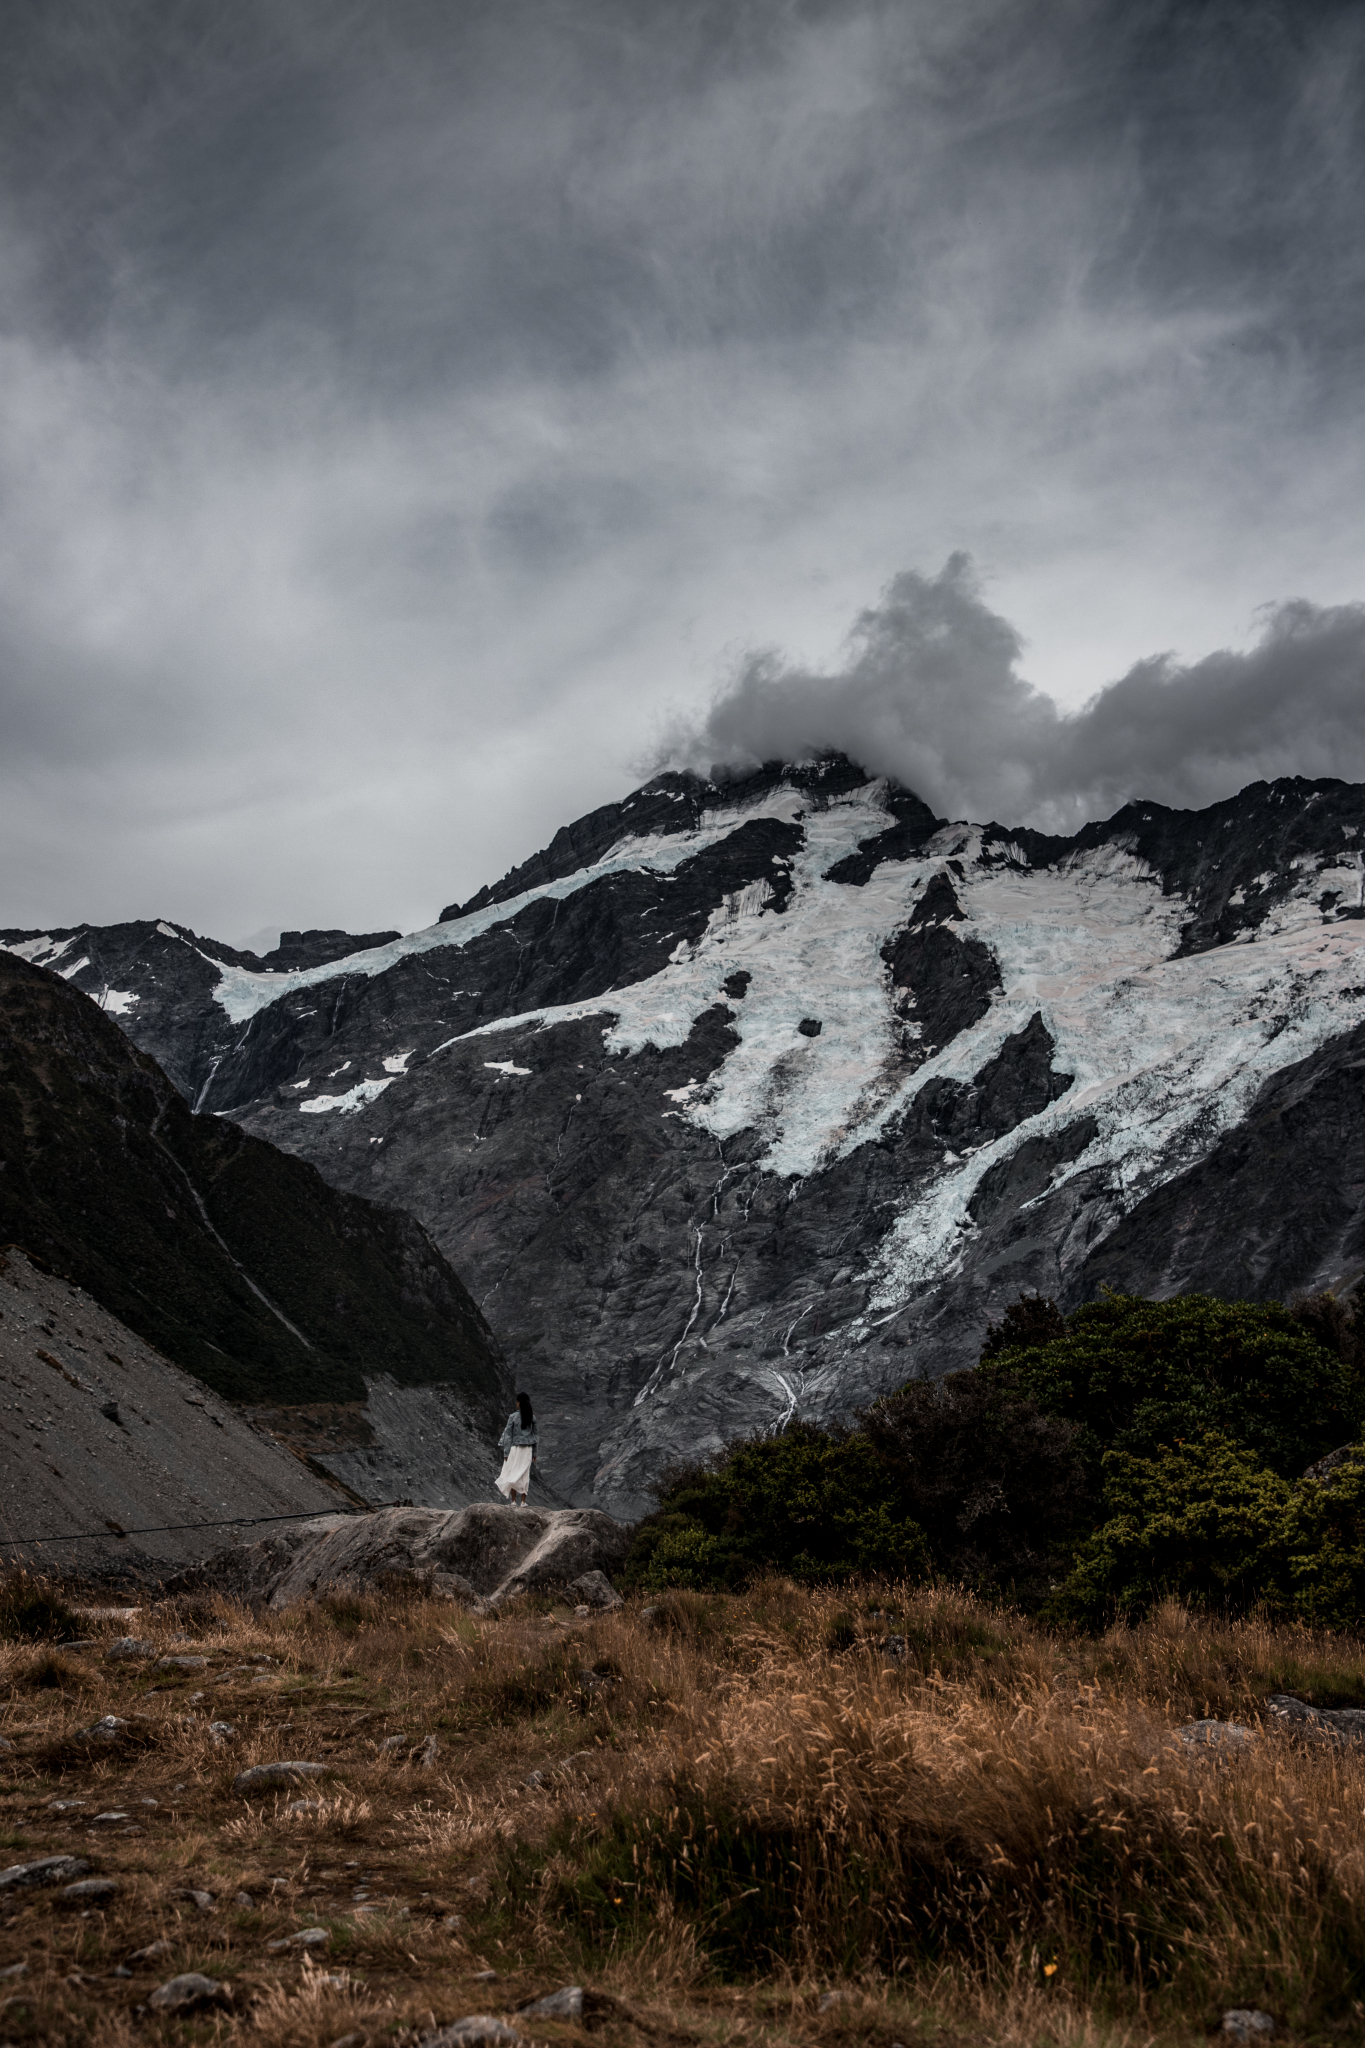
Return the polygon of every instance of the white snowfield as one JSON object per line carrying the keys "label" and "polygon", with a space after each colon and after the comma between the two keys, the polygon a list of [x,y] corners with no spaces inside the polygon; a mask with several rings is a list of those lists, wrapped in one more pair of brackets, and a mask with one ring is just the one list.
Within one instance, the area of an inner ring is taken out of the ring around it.
{"label": "white snowfield", "polygon": [[[1047,869],[1001,864],[998,841],[982,866],[979,827],[950,825],[914,859],[882,864],[863,888],[822,880],[827,868],[886,825],[882,785],[873,783],[818,810],[785,789],[745,811],[710,812],[697,832],[634,841],[539,893],[561,896],[630,866],[668,871],[751,816],[802,817],[807,843],[792,865],[793,892],[784,915],[765,911],[762,885],[718,908],[702,937],[649,979],[591,1002],[537,1010],[484,1024],[467,1039],[602,1015],[606,1049],[625,1057],[647,1045],[679,1045],[737,969],[752,976],[745,997],[730,1004],[741,1043],[705,1082],[668,1091],[659,1114],[687,1120],[722,1140],[750,1128],[764,1135],[766,1170],[799,1181],[873,1137],[936,1076],[968,1083],[1037,1012],[1055,1041],[1054,1069],[1075,1079],[1055,1105],[1002,1138],[944,1162],[932,1189],[910,1202],[876,1254],[873,1310],[895,1306],[918,1281],[945,1277],[961,1265],[975,1229],[967,1206],[984,1174],[1025,1139],[1093,1116],[1097,1135],[1052,1183],[1109,1162],[1130,1204],[1210,1150],[1272,1073],[1305,1057],[1365,1015],[1365,921],[1325,924],[1314,899],[1330,888],[1354,905],[1362,893],[1359,856],[1340,848],[1303,863],[1294,894],[1248,938],[1190,958],[1172,958],[1191,908],[1132,855],[1110,845]],[[984,1019],[914,1069],[905,1058],[882,947],[950,857],[963,872],[950,877],[966,919],[952,930],[982,940],[997,957],[1002,985]],[[420,945],[460,945],[533,898],[528,895],[325,969],[370,972]],[[300,1104],[301,1109],[359,1108],[384,1082]],[[798,1032],[803,1018],[820,1021],[818,1037]],[[500,1074],[519,1071],[511,1062],[488,1062]]]}

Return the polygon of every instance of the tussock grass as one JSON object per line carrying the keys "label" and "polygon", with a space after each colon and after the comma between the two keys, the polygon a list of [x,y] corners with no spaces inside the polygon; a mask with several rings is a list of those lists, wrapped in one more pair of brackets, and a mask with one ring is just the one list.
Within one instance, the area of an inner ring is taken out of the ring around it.
{"label": "tussock grass", "polygon": [[[438,1600],[354,1597],[272,1616],[219,1601],[149,1605],[130,1627],[159,1653],[204,1654],[207,1666],[184,1676],[102,1659],[127,1622],[90,1623],[84,1652],[0,1642],[1,1824],[12,1861],[67,1851],[121,1882],[112,1900],[84,1915],[39,1892],[0,1903],[0,1968],[25,1960],[29,1974],[0,1987],[0,2038],[96,2048],[195,2040],[321,2048],[349,2034],[395,2048],[466,2012],[500,2012],[570,1981],[599,1991],[603,2048],[715,2042],[1101,2048],[1200,2042],[1230,2004],[1261,2005],[1290,2042],[1355,2041],[1365,2029],[1365,1759],[1270,1729],[1220,1761],[1173,1739],[1181,1722],[1213,1715],[1261,1728],[1267,1694],[1289,1690],[1324,1704],[1365,1704],[1365,1644],[1252,1622],[1219,1625],[1167,1604],[1143,1626],[1093,1639],[1055,1636],[950,1589],[855,1588],[825,1595],[768,1580],[741,1596],[674,1593],[585,1622],[531,1607],[476,1621]],[[137,2016],[157,1981],[192,1968],[234,1985],[233,2009],[190,2021]],[[244,1796],[233,1781],[246,1765],[284,1758],[324,1762],[325,1776]],[[129,1735],[105,1749],[74,1737],[105,1711],[129,1721]],[[308,1925],[330,1930],[321,1955],[269,1946]],[[75,1674],[47,1687],[26,1677],[49,1654]],[[564,2023],[536,2023],[534,2041],[577,2037]],[[149,1964],[127,1959],[158,1939],[172,1947]]]}

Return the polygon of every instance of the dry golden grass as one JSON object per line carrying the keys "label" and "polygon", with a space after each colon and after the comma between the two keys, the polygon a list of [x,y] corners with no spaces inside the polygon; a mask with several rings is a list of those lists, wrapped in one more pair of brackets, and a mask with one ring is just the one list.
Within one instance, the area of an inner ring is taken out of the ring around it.
{"label": "dry golden grass", "polygon": [[[503,2012],[570,1981],[600,1994],[593,2035],[608,2048],[711,2042],[1109,2048],[1202,2040],[1228,2004],[1260,2004],[1290,2041],[1355,2041],[1365,2035],[1365,1759],[1270,1732],[1220,1762],[1172,1739],[1179,1723],[1208,1715],[1258,1724],[1269,1691],[1293,1690],[1327,1704],[1365,1703],[1365,1648],[1353,1641],[1195,1621],[1176,1608],[1098,1641],[1057,1639],[951,1591],[812,1594],[771,1582],[740,1598],[671,1595],[648,1620],[635,1603],[591,1623],[527,1608],[479,1622],[427,1598],[344,1599],[267,1616],[219,1600],[146,1609],[131,1626],[164,1653],[205,1655],[206,1667],[185,1673],[103,1661],[103,1647],[131,1624],[92,1621],[90,1650],[0,1644],[6,1862],[72,1852],[121,1884],[107,1908],[82,1911],[45,1890],[0,1895],[0,1969],[25,1962],[27,1974],[0,1982],[0,2040],[102,2048],[199,2040],[287,2048],[404,2044],[467,2012]],[[156,1984],[191,1969],[232,1985],[231,2008],[174,2020],[145,2010]],[[285,1758],[325,1762],[326,1777],[244,1798],[232,1781],[248,1765]],[[108,1711],[129,1720],[127,1739],[103,1748],[78,1733]],[[270,1946],[313,1925],[330,1930],[325,1950]],[[906,1638],[907,1655],[893,1665],[876,1647],[889,1630]],[[529,2039],[578,2038],[568,2023],[535,2022]]]}

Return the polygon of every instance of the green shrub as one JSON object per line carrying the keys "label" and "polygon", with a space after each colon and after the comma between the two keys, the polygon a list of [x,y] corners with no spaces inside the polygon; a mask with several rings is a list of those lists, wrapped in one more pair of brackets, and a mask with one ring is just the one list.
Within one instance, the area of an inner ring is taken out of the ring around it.
{"label": "green shrub", "polygon": [[1064,1333],[1041,1342],[1010,1343],[983,1356],[980,1372],[1031,1393],[1044,1409],[1078,1426],[1078,1450],[1097,1477],[1105,1451],[1116,1450],[1144,1460],[1213,1429],[1252,1452],[1276,1474],[1295,1479],[1311,1461],[1359,1435],[1365,1415],[1365,1383],[1352,1363],[1319,1341],[1306,1322],[1279,1303],[1228,1302],[1192,1294],[1161,1302],[1112,1293],[1079,1309],[1066,1321]]}
{"label": "green shrub", "polygon": [[1164,1595],[1175,1594],[1193,1606],[1238,1610],[1268,1599],[1278,1605],[1286,1590],[1289,1518],[1294,1488],[1226,1436],[1210,1430],[1193,1443],[1164,1449],[1152,1460],[1112,1450],[1104,1455],[1106,1520],[1081,1544],[1072,1570],[1054,1605],[1059,1616],[1100,1627],[1116,1613],[1144,1616]]}
{"label": "green shrub", "polygon": [[920,1578],[930,1562],[922,1530],[887,1497],[886,1468],[865,1435],[796,1423],[781,1434],[738,1443],[712,1468],[692,1468],[675,1476],[662,1492],[660,1513],[640,1525],[624,1575],[627,1586],[656,1591],[672,1587],[713,1588],[738,1585],[763,1570],[776,1570],[811,1585],[865,1574]]}

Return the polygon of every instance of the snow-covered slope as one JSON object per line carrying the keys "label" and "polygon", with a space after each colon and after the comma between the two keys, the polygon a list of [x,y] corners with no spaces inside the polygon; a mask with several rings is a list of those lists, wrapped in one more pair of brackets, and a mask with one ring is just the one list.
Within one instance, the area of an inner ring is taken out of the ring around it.
{"label": "snow-covered slope", "polygon": [[[1301,1069],[1321,1106],[1345,1070],[1337,1053],[1365,1017],[1364,790],[1335,782],[1259,785],[1201,814],[1138,804],[1068,840],[934,819],[917,799],[837,759],[721,786],[669,775],[561,833],[546,853],[427,930],[298,968],[267,967],[168,924],[4,937],[97,996],[194,1100],[311,1159],[336,1183],[411,1208],[463,1274],[546,1418],[548,1474],[569,1498],[636,1510],[661,1467],[791,1413],[840,1414],[907,1375],[973,1361],[988,1319],[1027,1286],[1075,1299],[1104,1279],[1105,1244],[1123,1245],[1127,1284],[1173,1285],[1163,1238],[1140,1223],[1150,1201],[1219,1159]],[[1341,1158],[1336,1222],[1249,1270],[1248,1290],[1336,1279],[1355,1258],[1350,1156]],[[1237,1227],[1212,1198],[1179,1208],[1181,1245]]]}

